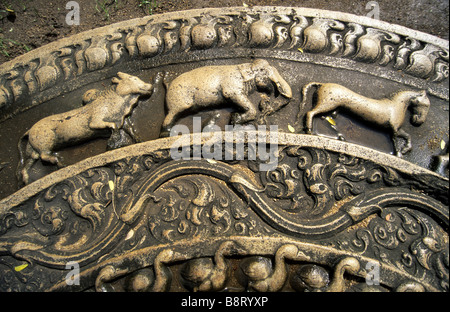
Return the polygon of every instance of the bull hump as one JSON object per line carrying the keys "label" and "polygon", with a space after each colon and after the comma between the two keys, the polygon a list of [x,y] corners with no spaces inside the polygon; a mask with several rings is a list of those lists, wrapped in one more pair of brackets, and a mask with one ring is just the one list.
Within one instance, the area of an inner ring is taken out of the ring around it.
{"label": "bull hump", "polygon": [[122,96],[118,94],[114,91],[110,91],[94,100],[91,104],[95,107],[108,107],[108,108],[120,106],[125,101],[124,96]]}

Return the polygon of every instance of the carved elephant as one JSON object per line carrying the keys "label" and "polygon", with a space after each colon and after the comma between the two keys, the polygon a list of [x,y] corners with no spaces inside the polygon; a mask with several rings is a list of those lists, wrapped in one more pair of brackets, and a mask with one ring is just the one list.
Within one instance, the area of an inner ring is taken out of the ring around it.
{"label": "carved elephant", "polygon": [[244,123],[255,119],[257,114],[256,105],[249,100],[248,95],[255,91],[270,88],[274,83],[280,94],[289,99],[292,98],[292,91],[288,83],[282,77],[277,70],[265,60],[257,59],[250,63],[235,65],[209,66],[199,68],[182,74],[173,80],[167,88],[166,100],[167,108],[167,114],[163,123],[163,130],[169,131],[178,117],[183,113],[187,111],[193,112],[231,102],[243,111],[235,120],[236,123]]}

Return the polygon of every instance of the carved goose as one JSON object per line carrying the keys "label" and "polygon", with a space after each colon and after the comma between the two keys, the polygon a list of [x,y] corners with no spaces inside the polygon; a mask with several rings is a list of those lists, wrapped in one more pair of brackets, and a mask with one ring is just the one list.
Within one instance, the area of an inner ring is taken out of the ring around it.
{"label": "carved goose", "polygon": [[154,264],[155,277],[155,281],[150,291],[155,292],[159,292],[168,291],[171,285],[172,275],[171,271],[164,265],[177,259],[183,258],[183,255],[174,251],[170,249],[166,249],[161,251],[155,259]]}
{"label": "carved goose", "polygon": [[230,275],[229,269],[230,269],[225,256],[239,253],[240,247],[235,242],[227,241],[220,245],[214,256],[214,265],[211,259],[200,258],[189,261],[182,271],[183,278],[191,284],[186,286],[195,292],[200,291],[204,292],[209,291],[219,291],[224,289],[227,279]]}
{"label": "carved goose", "polygon": [[[142,291],[159,292],[168,291],[171,285],[172,275],[171,271],[167,268],[165,264],[178,260],[184,259],[185,256],[170,249],[165,249],[158,254],[154,261],[154,277],[148,268],[143,269],[133,275],[128,282],[130,285],[131,291]],[[95,285],[97,291],[107,292],[108,291],[115,291],[114,287],[106,283],[126,274],[129,273],[128,269],[121,269],[117,268],[112,265],[108,265],[101,270],[96,280]]]}
{"label": "carved goose", "polygon": [[275,266],[271,274],[263,279],[256,280],[251,278],[248,284],[249,289],[261,292],[273,292],[281,290],[285,283],[288,275],[288,271],[285,263],[285,259],[288,259],[300,261],[306,261],[310,259],[299,250],[297,246],[291,244],[280,246],[275,255]]}
{"label": "carved goose", "polygon": [[360,262],[355,258],[351,257],[347,257],[342,260],[336,265],[333,280],[330,284],[326,292],[340,292],[344,291],[345,286],[344,273],[347,272],[351,274],[355,274],[359,271],[360,267]]}

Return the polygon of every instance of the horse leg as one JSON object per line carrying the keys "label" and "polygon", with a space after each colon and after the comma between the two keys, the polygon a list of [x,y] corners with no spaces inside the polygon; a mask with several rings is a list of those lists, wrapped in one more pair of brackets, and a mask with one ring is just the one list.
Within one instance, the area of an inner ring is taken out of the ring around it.
{"label": "horse leg", "polygon": [[404,154],[408,152],[412,149],[411,138],[409,134],[404,131],[405,130],[400,129],[397,134],[397,136],[403,137],[406,141],[406,143],[404,147],[402,148],[401,153]]}
{"label": "horse leg", "polygon": [[312,134],[312,129],[313,119],[315,115],[315,111],[308,111],[306,115],[306,133],[308,134]]}
{"label": "horse leg", "polygon": [[306,115],[306,130],[307,134],[312,134],[313,123],[313,119],[316,115],[321,114],[327,113],[335,109],[335,107],[334,106],[326,105],[322,105],[318,104],[315,108],[309,111]]}
{"label": "horse leg", "polygon": [[129,116],[124,119],[124,120],[122,128],[132,139],[135,143],[138,143],[143,141],[137,136],[137,135],[134,129]]}
{"label": "horse leg", "polygon": [[[410,135],[403,130],[404,129],[400,129],[395,132],[393,137],[395,150],[397,156],[400,157],[408,152],[412,149],[411,139]],[[401,138],[405,139],[406,142],[402,149],[399,145],[397,142],[397,138]]]}
{"label": "horse leg", "polygon": [[256,118],[257,112],[254,105],[253,104],[248,98],[246,95],[239,93],[234,95],[228,98],[239,107],[245,111],[244,113],[237,115],[234,121],[237,124],[242,124],[253,120]]}

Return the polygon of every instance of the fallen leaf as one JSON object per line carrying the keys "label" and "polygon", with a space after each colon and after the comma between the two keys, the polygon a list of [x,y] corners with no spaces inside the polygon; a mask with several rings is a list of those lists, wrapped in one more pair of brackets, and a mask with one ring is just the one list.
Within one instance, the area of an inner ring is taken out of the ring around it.
{"label": "fallen leaf", "polygon": [[125,239],[126,240],[127,240],[131,239],[134,235],[134,233],[135,233],[133,229],[131,229],[128,233]]}
{"label": "fallen leaf", "polygon": [[206,159],[209,163],[214,164],[218,163],[214,160],[212,159],[211,159]]}
{"label": "fallen leaf", "polygon": [[28,265],[28,263],[27,263],[25,264],[24,264],[17,266],[14,268],[16,272],[19,272],[26,268]]}
{"label": "fallen leaf", "polygon": [[108,180],[109,187],[112,192],[114,189],[114,182],[110,180],[109,182]]}
{"label": "fallen leaf", "polygon": [[446,145],[444,140],[441,140],[440,145],[441,149],[444,150],[445,149],[445,145]]}
{"label": "fallen leaf", "polygon": [[304,53],[303,49],[302,48],[298,48],[298,50],[299,52]]}
{"label": "fallen leaf", "polygon": [[289,124],[288,125],[288,130],[293,133],[295,133],[295,128]]}
{"label": "fallen leaf", "polygon": [[328,116],[325,118],[331,125],[336,126],[336,123],[333,118],[332,118]]}
{"label": "fallen leaf", "polygon": [[243,3],[243,7],[246,7],[247,9],[248,5],[244,2]]}

